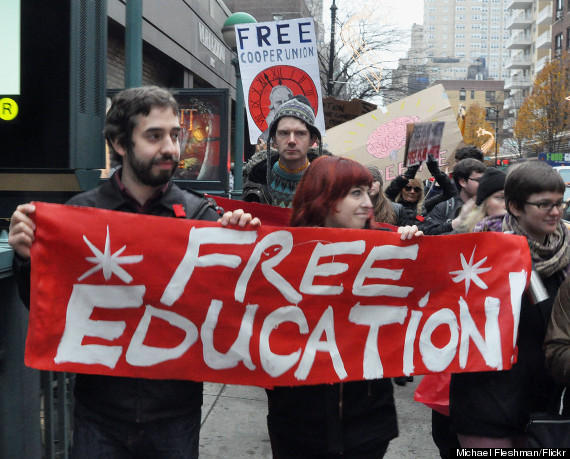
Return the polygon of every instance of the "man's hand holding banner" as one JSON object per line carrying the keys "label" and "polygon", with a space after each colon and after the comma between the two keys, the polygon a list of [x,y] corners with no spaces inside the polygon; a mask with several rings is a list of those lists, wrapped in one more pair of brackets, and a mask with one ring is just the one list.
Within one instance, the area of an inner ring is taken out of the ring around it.
{"label": "man's hand holding banner", "polygon": [[32,249],[32,286],[26,364],[38,369],[161,379],[183,379],[263,386],[315,384],[416,374],[510,369],[512,365],[521,300],[531,268],[527,240],[518,236],[494,233],[425,237],[401,242],[398,234],[383,231],[318,228],[261,227],[254,230],[223,228],[214,223],[37,203],[35,242]]}

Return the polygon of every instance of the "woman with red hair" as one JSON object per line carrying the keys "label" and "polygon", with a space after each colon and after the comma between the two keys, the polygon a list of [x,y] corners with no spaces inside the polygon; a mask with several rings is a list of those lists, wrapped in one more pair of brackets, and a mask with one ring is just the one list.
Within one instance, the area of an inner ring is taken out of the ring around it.
{"label": "woman with red hair", "polygon": [[[387,378],[343,383],[290,387],[276,387],[268,392],[268,425],[274,457],[281,459],[294,458],[383,458],[390,440],[398,435],[397,421],[391,380]],[[367,190],[372,183],[372,175],[364,166],[352,160],[330,156],[323,156],[313,161],[301,179],[294,197],[290,226],[300,226],[360,229],[373,227],[372,206]],[[424,234],[413,227],[400,227],[401,240]]]}

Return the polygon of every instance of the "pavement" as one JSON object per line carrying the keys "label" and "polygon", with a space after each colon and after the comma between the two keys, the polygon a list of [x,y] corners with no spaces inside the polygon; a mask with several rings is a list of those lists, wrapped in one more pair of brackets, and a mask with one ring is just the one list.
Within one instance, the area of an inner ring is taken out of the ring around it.
{"label": "pavement", "polygon": [[[202,427],[200,435],[200,457],[208,459],[271,458],[271,449],[266,425],[267,401],[264,389],[255,387],[205,383],[204,388],[204,404],[202,410]],[[439,455],[431,437],[431,409],[413,400],[413,393],[422,377],[415,377],[415,381],[403,387],[394,385],[394,393],[398,415],[399,437],[390,442],[385,459],[409,459],[413,458],[430,459],[438,459]]]}

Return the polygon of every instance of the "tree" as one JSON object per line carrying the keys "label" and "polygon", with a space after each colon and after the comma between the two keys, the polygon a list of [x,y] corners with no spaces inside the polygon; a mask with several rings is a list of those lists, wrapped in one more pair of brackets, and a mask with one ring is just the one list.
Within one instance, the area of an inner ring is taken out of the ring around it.
{"label": "tree", "polygon": [[475,102],[474,104],[470,105],[465,114],[465,129],[463,135],[464,141],[466,145],[474,145],[480,148],[485,145],[486,149],[485,153],[490,152],[495,145],[495,142],[489,143],[491,136],[482,132],[485,131],[491,133],[494,139],[496,134],[492,126],[485,118],[486,113],[484,107]]}
{"label": "tree", "polygon": [[[321,82],[324,97],[331,96],[341,99],[349,100],[353,98],[369,100],[394,89],[386,75],[388,65],[393,64],[394,48],[404,48],[406,33],[401,29],[388,23],[385,17],[381,15],[382,8],[378,8],[376,3],[369,1],[360,1],[352,4],[352,9],[337,9],[335,24],[334,51],[331,67],[330,50],[330,29],[329,33],[329,42],[320,46],[318,53],[321,77]],[[329,72],[332,68],[332,78],[329,78]]]}
{"label": "tree", "polygon": [[514,126],[514,136],[521,142],[530,142],[534,153],[545,152],[551,153],[560,151],[562,144],[567,142],[568,118],[570,114],[570,103],[565,99],[568,95],[569,87],[567,69],[567,56],[566,52],[563,56],[546,64],[536,77],[530,94],[523,103],[519,112],[517,120]]}

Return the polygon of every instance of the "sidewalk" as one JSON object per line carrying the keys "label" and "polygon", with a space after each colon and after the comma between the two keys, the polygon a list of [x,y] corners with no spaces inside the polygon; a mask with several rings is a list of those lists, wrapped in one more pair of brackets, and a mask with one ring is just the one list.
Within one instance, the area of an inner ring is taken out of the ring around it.
{"label": "sidewalk", "polygon": [[[260,459],[272,457],[266,424],[267,402],[264,390],[256,387],[223,385],[206,383],[204,387],[204,405],[202,409],[202,428],[200,436],[200,457],[205,459],[240,458]],[[385,459],[405,459],[409,458],[436,459],[440,457],[431,437],[431,410],[413,400],[413,392],[421,377],[416,377],[414,382],[404,387],[394,386],[394,393],[396,402],[400,435],[396,440],[391,440]]]}

